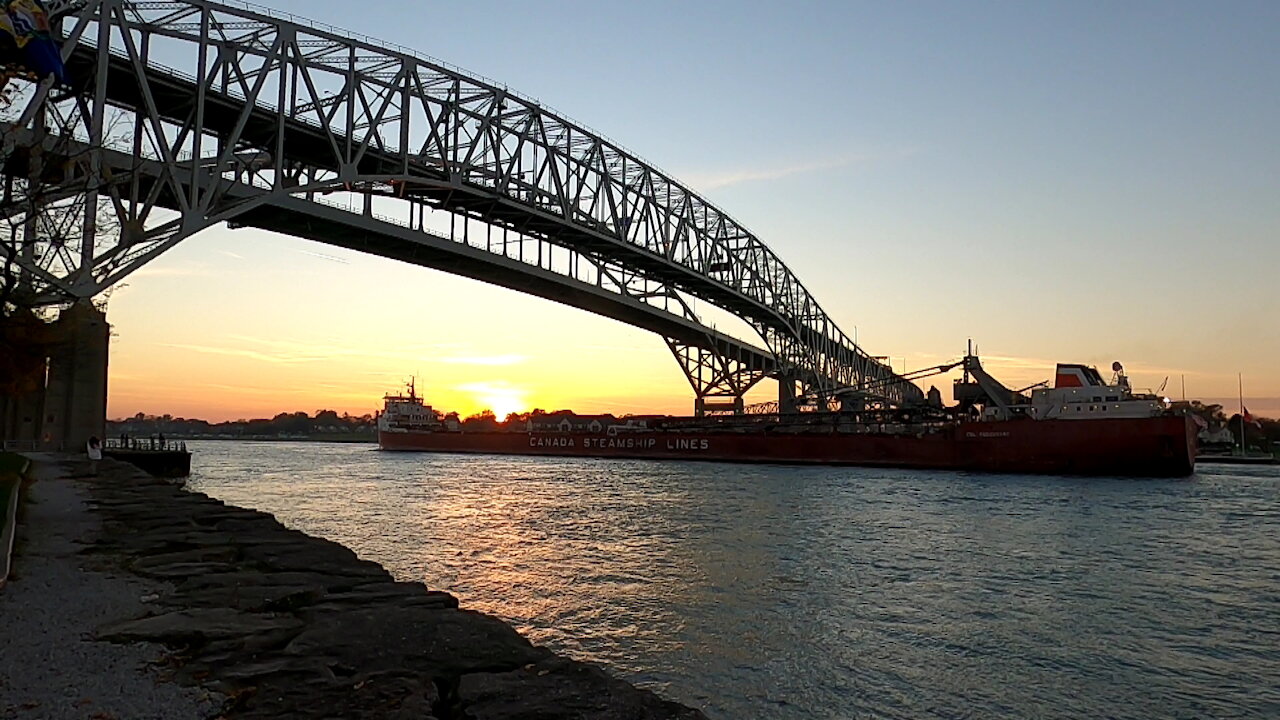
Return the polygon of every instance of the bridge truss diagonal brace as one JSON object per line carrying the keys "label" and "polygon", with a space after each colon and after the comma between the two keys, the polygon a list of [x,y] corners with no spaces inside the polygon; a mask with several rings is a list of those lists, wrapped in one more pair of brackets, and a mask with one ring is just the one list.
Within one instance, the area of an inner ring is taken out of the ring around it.
{"label": "bridge truss diagonal brace", "polygon": [[666,342],[689,382],[695,394],[694,415],[700,417],[710,414],[741,414],[745,411],[744,396],[751,388],[768,374],[769,370],[759,358],[745,355],[738,356],[733,353],[690,344],[676,339],[666,338]]}

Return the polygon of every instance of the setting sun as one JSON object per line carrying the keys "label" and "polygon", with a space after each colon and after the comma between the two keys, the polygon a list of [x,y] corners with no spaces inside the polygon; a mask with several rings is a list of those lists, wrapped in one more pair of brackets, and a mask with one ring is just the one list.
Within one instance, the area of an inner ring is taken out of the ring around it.
{"label": "setting sun", "polygon": [[524,409],[526,392],[525,390],[498,383],[486,383],[482,382],[460,386],[459,390],[471,393],[477,412],[487,409],[492,411],[499,420],[505,418],[509,413],[518,412]]}

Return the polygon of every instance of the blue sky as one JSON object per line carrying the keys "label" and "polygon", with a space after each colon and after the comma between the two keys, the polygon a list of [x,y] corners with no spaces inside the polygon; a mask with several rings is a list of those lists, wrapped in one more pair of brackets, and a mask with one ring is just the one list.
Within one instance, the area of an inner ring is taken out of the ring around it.
{"label": "blue sky", "polygon": [[[1280,301],[1275,290],[1280,272],[1280,2],[966,3],[475,2],[461,3],[275,1],[270,6],[404,45],[494,79],[593,128],[683,180],[751,229],[779,253],[835,319],[873,353],[899,357],[898,365],[925,366],[958,355],[969,336],[1018,379],[1044,379],[1056,361],[1125,362],[1152,388],[1166,375],[1186,375],[1190,394],[1208,397],[1234,397],[1237,371],[1246,376],[1247,392],[1280,413]],[[414,268],[414,278],[477,298],[475,316],[424,327],[424,331],[494,357],[512,352],[504,337],[547,318],[581,324],[579,336],[620,333],[611,343],[639,362],[668,364],[645,380],[684,412],[688,392],[660,340],[637,331],[608,329],[581,313],[530,300],[516,309],[506,293]],[[263,264],[303,262],[300,242],[212,230],[174,250],[151,269],[158,273],[235,274],[223,251]],[[173,304],[143,274],[114,302],[142,328],[148,307]],[[349,264],[321,270],[355,287],[389,269],[324,248]],[[586,410],[615,400],[585,391],[569,401]],[[559,386],[565,379],[533,374],[526,382]],[[550,362],[536,343],[525,341],[528,356]],[[467,329],[487,327],[488,345]],[[131,412],[134,396],[111,409]],[[387,367],[390,378],[413,368]]]}

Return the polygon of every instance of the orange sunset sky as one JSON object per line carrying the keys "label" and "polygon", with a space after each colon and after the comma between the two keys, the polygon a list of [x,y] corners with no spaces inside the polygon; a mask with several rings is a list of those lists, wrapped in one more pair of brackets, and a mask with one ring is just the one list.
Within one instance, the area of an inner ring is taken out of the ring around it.
{"label": "orange sunset sky", "polygon": [[[343,3],[272,2],[278,8],[387,38],[508,83],[619,141],[684,182],[753,231],[781,256],[846,332],[901,371],[956,360],[973,337],[989,369],[1015,388],[1051,378],[1055,362],[1124,363],[1136,386],[1190,397],[1222,402],[1235,412],[1238,373],[1252,413],[1280,417],[1280,242],[1280,142],[1280,61],[1274,49],[1275,4],[961,5],[828,4],[797,13],[786,4],[683,8],[679,24],[666,13],[624,3],[589,13],[565,9],[453,4],[432,9],[434,27],[485,28],[483,44],[463,33],[423,34],[419,23],[397,22],[410,5],[373,3],[353,17]],[[571,408],[582,412],[689,413],[693,395],[661,338],[575,309],[433,271],[270,233],[218,227],[185,241],[130,277],[108,299],[113,330],[108,415],[115,418],[143,413],[225,420],[323,409],[370,414],[412,374],[433,405],[462,412]],[[617,28],[653,53],[619,52]],[[767,380],[753,399],[770,399],[775,386]],[[949,379],[932,379],[950,400]]]}

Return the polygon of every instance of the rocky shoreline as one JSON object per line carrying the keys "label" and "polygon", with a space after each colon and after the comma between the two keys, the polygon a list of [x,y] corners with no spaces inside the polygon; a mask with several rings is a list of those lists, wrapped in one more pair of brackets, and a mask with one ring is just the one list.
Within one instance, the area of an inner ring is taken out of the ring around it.
{"label": "rocky shoreline", "polygon": [[218,718],[433,718],[437,720],[496,720],[569,718],[700,719],[705,715],[612,677],[601,668],[567,659],[532,644],[499,619],[459,608],[455,598],[417,583],[397,582],[378,564],[362,560],[344,546],[286,528],[267,513],[235,507],[142,474],[122,464],[112,463],[100,477],[84,480],[91,510],[100,522],[82,557],[87,564],[160,582],[162,590],[143,597],[148,613],[99,626],[96,639],[116,643],[150,642],[165,645],[172,679],[225,697]]}

